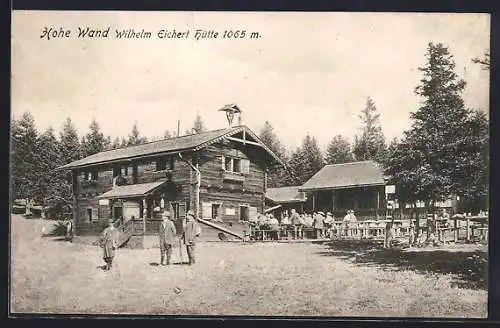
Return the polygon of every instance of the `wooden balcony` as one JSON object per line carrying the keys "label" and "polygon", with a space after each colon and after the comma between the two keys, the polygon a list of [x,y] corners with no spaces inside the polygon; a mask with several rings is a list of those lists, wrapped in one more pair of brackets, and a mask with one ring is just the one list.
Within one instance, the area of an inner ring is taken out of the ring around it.
{"label": "wooden balcony", "polygon": [[98,180],[81,180],[80,184],[82,189],[96,188],[99,184]]}
{"label": "wooden balcony", "polygon": [[223,180],[227,181],[238,182],[243,183],[245,180],[245,176],[239,173],[235,173],[226,171],[223,171],[222,174]]}
{"label": "wooden balcony", "polygon": [[159,171],[154,171],[153,173],[153,177],[154,181],[160,180],[162,179],[166,179],[171,177],[171,170],[163,170]]}

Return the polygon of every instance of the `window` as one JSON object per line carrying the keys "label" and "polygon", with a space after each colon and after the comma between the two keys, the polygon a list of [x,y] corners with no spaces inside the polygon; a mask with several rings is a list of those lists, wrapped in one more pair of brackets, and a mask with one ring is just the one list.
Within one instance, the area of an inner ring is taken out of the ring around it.
{"label": "window", "polygon": [[240,216],[239,220],[242,221],[248,221],[249,219],[249,207],[246,205],[240,205]]}
{"label": "window", "polygon": [[157,159],[156,162],[156,171],[161,171],[166,170],[166,159],[164,158],[160,159]]}
{"label": "window", "polygon": [[221,204],[217,203],[213,203],[211,207],[211,215],[213,220],[215,221],[219,221],[221,219],[220,214],[220,210]]}
{"label": "window", "polygon": [[223,156],[222,159],[222,167],[226,172],[241,173],[248,174],[249,172],[249,165],[250,161],[248,159],[244,159],[229,157]]}
{"label": "window", "polygon": [[182,219],[186,217],[186,203],[172,202],[174,203],[171,203],[173,219],[177,220],[178,219]]}
{"label": "window", "polygon": [[92,181],[97,180],[98,176],[98,171],[97,169],[94,169],[84,172],[83,176],[84,180]]}
{"label": "window", "polygon": [[128,176],[128,174],[129,168],[127,167],[122,167],[121,170],[121,175],[124,176]]}
{"label": "window", "polygon": [[156,165],[155,169],[156,171],[173,170],[174,164],[174,158],[160,158],[156,160]]}
{"label": "window", "polygon": [[92,222],[92,208],[88,208],[86,209],[88,221],[91,222]]}
{"label": "window", "polygon": [[239,159],[233,158],[233,172],[241,173],[241,159]]}

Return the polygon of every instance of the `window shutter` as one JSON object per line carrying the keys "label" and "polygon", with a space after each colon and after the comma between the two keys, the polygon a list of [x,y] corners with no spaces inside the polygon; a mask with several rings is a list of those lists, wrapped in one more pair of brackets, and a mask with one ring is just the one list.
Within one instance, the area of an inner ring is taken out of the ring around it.
{"label": "window shutter", "polygon": [[250,161],[247,159],[241,159],[240,163],[241,167],[241,172],[245,174],[249,174],[250,165]]}
{"label": "window shutter", "polygon": [[212,218],[212,204],[209,202],[203,202],[202,205],[202,218],[206,220],[211,220]]}
{"label": "window shutter", "polygon": [[92,221],[97,221],[99,218],[98,209],[93,207],[92,210]]}
{"label": "window shutter", "polygon": [[222,169],[225,170],[225,156],[223,156],[221,157]]}
{"label": "window shutter", "polygon": [[256,218],[257,216],[257,208],[255,207],[249,207],[249,219],[251,220]]}
{"label": "window shutter", "polygon": [[185,218],[186,216],[186,203],[179,203],[179,217],[181,218]]}

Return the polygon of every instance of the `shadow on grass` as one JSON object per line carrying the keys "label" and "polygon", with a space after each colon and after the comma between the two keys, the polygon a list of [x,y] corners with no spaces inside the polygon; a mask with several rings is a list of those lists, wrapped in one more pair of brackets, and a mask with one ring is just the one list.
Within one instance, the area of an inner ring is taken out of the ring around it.
{"label": "shadow on grass", "polygon": [[371,265],[381,267],[387,270],[393,270],[397,271],[410,270],[426,274],[453,274],[457,278],[452,282],[456,287],[471,289],[487,289],[487,255],[485,251],[473,250],[462,250],[422,249],[404,249],[400,247],[396,247],[391,249],[384,249],[379,241],[333,241],[325,244],[327,250],[318,253],[324,256],[335,256],[350,261],[359,265]]}
{"label": "shadow on grass", "polygon": [[[174,262],[169,265],[189,265],[189,262]],[[150,262],[149,265],[152,266],[156,266],[154,267],[160,266],[160,263],[156,262]]]}

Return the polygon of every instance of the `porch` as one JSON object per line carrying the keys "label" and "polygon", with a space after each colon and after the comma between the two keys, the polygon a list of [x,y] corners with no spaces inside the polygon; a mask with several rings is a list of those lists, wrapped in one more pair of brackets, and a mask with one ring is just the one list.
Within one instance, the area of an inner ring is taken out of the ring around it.
{"label": "porch", "polygon": [[343,218],[348,210],[354,210],[357,220],[361,221],[385,218],[388,215],[385,203],[385,192],[383,184],[374,186],[366,186],[312,191],[310,197],[312,200],[311,212],[321,211],[325,212],[331,212],[335,218],[339,219]]}

